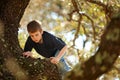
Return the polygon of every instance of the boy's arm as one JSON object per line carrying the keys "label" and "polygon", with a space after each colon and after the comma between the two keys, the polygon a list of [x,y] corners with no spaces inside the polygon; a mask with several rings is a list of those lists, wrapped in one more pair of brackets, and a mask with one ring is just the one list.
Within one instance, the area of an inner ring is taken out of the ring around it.
{"label": "boy's arm", "polygon": [[24,48],[24,52],[31,51],[33,47],[32,45],[32,41],[30,37],[28,37],[25,43]]}
{"label": "boy's arm", "polygon": [[30,37],[28,37],[25,44],[24,49],[23,56],[28,57],[32,57],[32,52],[31,54],[32,46],[32,41]]}
{"label": "boy's arm", "polygon": [[55,57],[51,57],[51,61],[53,64],[57,64],[65,53],[65,52],[67,49],[67,45],[65,45],[60,51],[58,55]]}
{"label": "boy's arm", "polygon": [[60,51],[58,55],[57,54],[56,58],[61,59],[62,57],[65,53],[67,49],[67,45],[65,45]]}

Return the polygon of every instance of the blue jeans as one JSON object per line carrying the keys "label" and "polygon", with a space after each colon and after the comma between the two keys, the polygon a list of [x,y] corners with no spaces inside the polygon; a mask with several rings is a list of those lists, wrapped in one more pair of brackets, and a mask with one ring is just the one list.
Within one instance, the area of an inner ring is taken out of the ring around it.
{"label": "blue jeans", "polygon": [[[61,59],[60,60],[60,61],[57,65],[59,70],[62,75],[63,75],[67,72],[71,70],[71,68],[68,64],[64,58],[64,54]],[[55,52],[57,53],[55,55],[56,57],[59,53],[59,50]]]}

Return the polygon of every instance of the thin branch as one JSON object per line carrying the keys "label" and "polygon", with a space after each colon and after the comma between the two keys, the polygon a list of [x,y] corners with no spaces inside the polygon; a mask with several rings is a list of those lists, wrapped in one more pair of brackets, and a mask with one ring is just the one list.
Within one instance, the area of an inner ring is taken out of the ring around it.
{"label": "thin branch", "polygon": [[80,31],[80,27],[82,19],[82,15],[80,14],[79,13],[79,8],[76,1],[75,0],[71,0],[72,4],[73,4],[74,10],[69,14],[70,18],[71,21],[72,19],[72,17],[73,13],[77,12],[79,15],[79,19],[77,21],[75,20],[77,23],[78,21],[78,27],[77,27],[75,35],[74,34],[73,45],[71,47],[75,46],[75,41],[78,37],[79,31]]}
{"label": "thin branch", "polygon": [[77,12],[78,13],[79,13],[79,9],[77,4],[75,0],[71,0],[72,3],[74,7]]}
{"label": "thin branch", "polygon": [[90,18],[87,14],[83,13],[81,14],[85,16],[91,21],[92,25],[93,33],[93,35],[94,40],[96,40],[96,34],[95,29],[94,22],[91,17]]}
{"label": "thin branch", "polygon": [[72,21],[72,16],[76,11],[77,10],[73,10],[72,12],[68,14],[70,18],[69,17],[68,21]]}

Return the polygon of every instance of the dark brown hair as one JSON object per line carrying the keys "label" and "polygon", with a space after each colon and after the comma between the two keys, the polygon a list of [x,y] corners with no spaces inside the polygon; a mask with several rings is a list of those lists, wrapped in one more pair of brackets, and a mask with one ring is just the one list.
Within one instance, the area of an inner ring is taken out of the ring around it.
{"label": "dark brown hair", "polygon": [[27,31],[33,33],[39,30],[41,33],[42,29],[40,23],[34,20],[30,22],[29,22],[27,26]]}

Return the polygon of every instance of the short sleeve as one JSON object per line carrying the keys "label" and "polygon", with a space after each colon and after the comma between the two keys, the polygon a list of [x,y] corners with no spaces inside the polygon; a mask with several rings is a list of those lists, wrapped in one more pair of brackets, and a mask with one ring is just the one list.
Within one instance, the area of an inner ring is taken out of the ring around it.
{"label": "short sleeve", "polygon": [[58,49],[59,50],[60,50],[66,45],[64,41],[60,38],[56,37],[54,37],[53,36],[52,41],[54,48]]}

